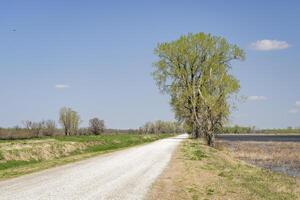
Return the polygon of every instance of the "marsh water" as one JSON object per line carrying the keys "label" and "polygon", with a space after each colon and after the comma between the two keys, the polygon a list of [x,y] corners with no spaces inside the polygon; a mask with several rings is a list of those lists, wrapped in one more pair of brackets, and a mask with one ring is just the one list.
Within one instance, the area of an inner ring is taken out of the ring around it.
{"label": "marsh water", "polygon": [[247,134],[242,135],[232,134],[223,134],[221,135],[217,135],[217,139],[219,139],[227,141],[248,141],[267,142],[272,142],[270,141],[279,142],[300,142],[300,135],[263,135]]}
{"label": "marsh water", "polygon": [[[246,135],[241,135],[226,134],[222,135],[218,135],[217,140],[230,151],[239,158],[251,164],[277,172],[283,173],[289,175],[289,176],[300,177],[300,135],[257,135],[252,134]],[[259,152],[256,158],[252,156],[254,152]],[[286,155],[291,154],[295,155],[288,159]],[[269,157],[268,159],[264,159],[264,157]],[[286,156],[278,156],[281,154]]]}

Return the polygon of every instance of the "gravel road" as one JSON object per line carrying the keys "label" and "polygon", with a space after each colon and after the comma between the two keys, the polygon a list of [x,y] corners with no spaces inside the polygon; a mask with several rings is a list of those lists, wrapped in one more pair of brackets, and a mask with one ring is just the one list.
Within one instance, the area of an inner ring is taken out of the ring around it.
{"label": "gravel road", "polygon": [[91,199],[119,199],[126,200],[143,199],[151,185],[161,173],[168,163],[175,148],[187,135],[183,134],[176,137],[164,139],[148,144],[92,158],[74,163],[13,179],[0,182],[0,200],[24,200],[47,199],[59,200],[60,199],[80,199],[84,200]]}

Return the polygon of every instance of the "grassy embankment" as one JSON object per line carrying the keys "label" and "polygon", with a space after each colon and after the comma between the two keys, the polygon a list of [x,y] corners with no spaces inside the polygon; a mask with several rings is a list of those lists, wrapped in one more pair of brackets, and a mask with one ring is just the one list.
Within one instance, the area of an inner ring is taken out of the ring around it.
{"label": "grassy embankment", "polygon": [[172,136],[171,134],[149,135],[119,134],[121,135],[115,135],[83,136],[68,136],[46,137],[33,139],[15,140],[0,140],[0,179],[8,178],[17,176],[52,167],[94,156],[102,153],[150,142],[160,139]]}
{"label": "grassy embankment", "polygon": [[181,146],[173,157],[169,166],[153,186],[152,190],[149,194],[149,199],[170,199],[174,200],[181,199],[236,199],[244,200],[251,199],[268,199],[272,200],[281,199],[300,199],[300,180],[292,177],[262,169],[248,164],[243,161],[234,158],[229,152],[217,150],[204,145],[200,140],[186,140]]}

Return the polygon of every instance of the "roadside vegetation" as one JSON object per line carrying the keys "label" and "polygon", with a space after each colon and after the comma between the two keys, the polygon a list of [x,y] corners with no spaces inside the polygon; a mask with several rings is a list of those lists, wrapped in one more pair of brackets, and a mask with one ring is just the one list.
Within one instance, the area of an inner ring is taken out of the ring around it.
{"label": "roadside vegetation", "polygon": [[210,147],[200,140],[193,140],[189,139],[182,144],[173,157],[169,166],[153,186],[152,191],[148,194],[149,199],[168,199],[172,200],[181,199],[225,199],[246,200],[259,199],[263,200],[267,199],[271,200],[288,199],[300,199],[300,179],[295,178],[256,167],[234,158],[231,154],[226,151],[221,151]]}
{"label": "roadside vegetation", "polygon": [[81,119],[78,113],[71,108],[63,107],[59,113],[59,122],[62,128],[57,127],[55,121],[51,120],[35,122],[29,120],[23,121],[23,127],[5,128],[0,128],[0,178],[7,178],[16,176],[40,170],[89,157],[102,153],[145,143],[172,136],[177,133],[182,133],[183,130],[180,124],[173,122],[161,121],[149,122],[140,128],[135,130],[130,129],[126,130],[106,129],[104,121],[96,117],[89,120],[89,127],[80,128]]}
{"label": "roadside vegetation", "polygon": [[146,143],[171,136],[174,134],[158,134],[140,135],[134,134],[111,134],[109,135],[99,135],[77,136],[65,136],[45,137],[32,139],[14,140],[2,140],[0,143],[0,179],[12,177],[44,169],[89,157],[102,153],[124,148]]}

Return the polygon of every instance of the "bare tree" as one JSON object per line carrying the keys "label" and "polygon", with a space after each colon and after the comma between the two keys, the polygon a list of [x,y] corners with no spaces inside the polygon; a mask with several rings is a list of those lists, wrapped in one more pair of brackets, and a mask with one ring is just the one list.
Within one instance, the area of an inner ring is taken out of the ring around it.
{"label": "bare tree", "polygon": [[44,130],[45,128],[44,133],[44,135],[49,136],[53,136],[55,134],[56,128],[56,124],[54,120],[48,120],[44,122]]}
{"label": "bare tree", "polygon": [[77,132],[79,127],[80,119],[80,117],[77,112],[73,110],[70,108],[63,107],[60,111],[60,114],[59,121],[63,127],[64,129],[65,135],[69,135],[73,134],[74,136]]}
{"label": "bare tree", "polygon": [[90,119],[89,122],[89,128],[90,132],[96,135],[98,135],[104,132],[105,124],[104,125],[104,120],[100,120],[99,118],[92,118],[94,119]]}
{"label": "bare tree", "polygon": [[33,122],[29,120],[25,120],[27,121],[23,121],[23,123],[26,129],[33,134],[33,136],[37,137],[41,135],[42,131],[43,128],[45,123],[44,121],[38,122]]}
{"label": "bare tree", "polygon": [[181,133],[183,132],[183,128],[181,124],[175,122],[169,121],[165,121],[157,120],[159,121],[149,122],[148,122],[141,127],[140,127],[139,131],[145,134],[154,134],[171,133]]}

